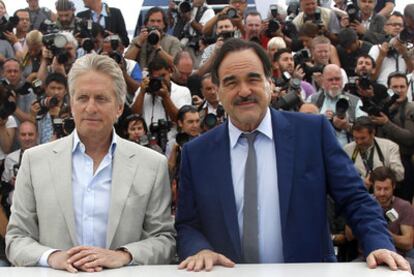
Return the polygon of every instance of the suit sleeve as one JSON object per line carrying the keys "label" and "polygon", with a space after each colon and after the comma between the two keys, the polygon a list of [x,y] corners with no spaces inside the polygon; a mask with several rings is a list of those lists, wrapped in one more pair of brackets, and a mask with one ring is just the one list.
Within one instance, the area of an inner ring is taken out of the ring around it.
{"label": "suit sleeve", "polygon": [[43,253],[51,249],[52,248],[39,244],[39,230],[35,196],[31,178],[31,169],[29,152],[25,152],[22,161],[16,181],[10,220],[7,229],[6,238],[6,254],[10,262],[16,266],[33,266],[37,265],[39,260]]}
{"label": "suit sleeve", "polygon": [[151,194],[145,214],[145,218],[143,224],[143,235],[140,241],[127,244],[121,247],[126,249],[132,254],[132,258],[131,264],[139,265],[156,264],[169,264],[175,253],[175,232],[173,224],[173,219],[171,215],[171,192],[169,182],[167,163],[165,157],[159,159],[157,172],[152,189]]}
{"label": "suit sleeve", "polygon": [[116,30],[113,30],[114,32],[118,34],[121,39],[124,46],[127,47],[129,46],[129,40],[123,15],[119,9],[114,9],[110,12],[113,12],[115,15],[113,19],[114,20],[115,20],[114,24],[116,24]]}
{"label": "suit sleeve", "polygon": [[383,248],[396,251],[388,231],[387,226],[382,214],[382,210],[378,204],[369,194],[363,184],[352,162],[342,149],[338,143],[331,125],[325,118],[322,118],[322,144],[324,156],[324,164],[327,178],[328,192],[335,201],[340,213],[344,215],[361,245],[365,256],[367,256],[374,250]]}
{"label": "suit sleeve", "polygon": [[177,249],[180,260],[184,260],[189,256],[193,255],[204,249],[214,250],[201,231],[201,220],[200,220],[194,194],[194,184],[191,177],[191,165],[188,154],[188,149],[185,145],[182,152],[181,161],[180,183],[179,188],[179,196],[176,219],[176,227],[178,235],[177,238]]}

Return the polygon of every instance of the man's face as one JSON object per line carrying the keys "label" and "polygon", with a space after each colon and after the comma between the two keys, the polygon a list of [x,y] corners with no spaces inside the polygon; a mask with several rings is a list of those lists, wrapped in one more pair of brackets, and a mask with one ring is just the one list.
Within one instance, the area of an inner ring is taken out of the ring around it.
{"label": "man's face", "polygon": [[357,2],[359,3],[358,4],[359,8],[363,14],[370,14],[374,11],[376,3],[376,1],[372,0],[361,0]]}
{"label": "man's face", "polygon": [[359,130],[354,130],[352,134],[353,134],[353,137],[359,151],[364,152],[370,147],[373,145],[374,139],[374,132],[370,133],[368,129],[366,128]]}
{"label": "man's face", "polygon": [[69,26],[72,21],[72,20],[74,17],[74,11],[72,10],[65,10],[63,11],[57,11],[58,18],[60,22],[63,26]]}
{"label": "man's face", "polygon": [[360,57],[357,61],[355,71],[357,75],[361,76],[364,74],[368,74],[370,75],[373,71],[373,65],[371,59],[364,57]]}
{"label": "man's face", "polygon": [[161,78],[168,84],[170,84],[171,77],[170,75],[171,73],[169,69],[163,68],[162,69],[153,71],[150,75],[153,78]]}
{"label": "man's face", "polygon": [[246,37],[248,40],[252,38],[253,37],[258,37],[260,36],[261,28],[261,20],[260,16],[256,15],[249,15],[248,17],[247,15],[245,26]]}
{"label": "man's face", "polygon": [[29,7],[38,7],[39,5],[39,0],[26,0],[27,4],[28,2]]}
{"label": "man's face", "polygon": [[289,74],[293,74],[294,70],[294,64],[293,55],[290,53],[283,53],[280,57],[278,63],[279,67],[281,72],[288,72]]}
{"label": "man's face", "polygon": [[58,99],[59,103],[62,103],[64,99],[64,97],[66,93],[66,88],[64,84],[59,83],[55,81],[52,81],[46,86],[45,91],[46,95],[50,97],[55,97]]}
{"label": "man's face", "polygon": [[84,6],[90,8],[92,4],[93,4],[95,0],[83,0],[84,4]]}
{"label": "man's face", "polygon": [[149,18],[146,26],[149,27],[155,27],[159,30],[161,31],[164,30],[165,26],[165,22],[164,22],[162,13],[160,12],[154,12]]}
{"label": "man's face", "polygon": [[342,78],[341,71],[339,70],[325,70],[323,74],[323,81],[322,85],[325,91],[333,98],[340,94],[342,89]]}
{"label": "man's face", "polygon": [[239,15],[241,16],[243,15],[245,10],[247,6],[247,0],[230,0],[229,3],[229,5],[237,10]]}
{"label": "man's face", "polygon": [[76,58],[76,49],[75,45],[72,44],[74,43],[67,43],[64,47],[69,54],[69,59],[68,63],[70,64],[74,62]]}
{"label": "man's face", "polygon": [[397,36],[404,28],[404,22],[402,18],[397,16],[390,16],[385,25],[384,28],[385,33],[393,37]]}
{"label": "man's face", "polygon": [[123,109],[123,105],[117,101],[112,78],[105,74],[94,71],[90,71],[78,77],[74,83],[74,94],[71,98],[71,108],[77,131],[81,139],[84,138],[107,138],[112,132],[113,125],[117,119],[122,113]]}
{"label": "man's face", "polygon": [[313,49],[312,54],[313,59],[316,64],[326,65],[329,64],[330,52],[330,44],[317,44],[311,49]]}
{"label": "man's face", "polygon": [[145,135],[145,130],[142,122],[141,121],[133,120],[128,123],[128,131],[127,129],[128,135],[128,139],[132,141],[137,141],[142,137]]}
{"label": "man's face", "polygon": [[201,130],[200,129],[200,117],[198,112],[192,113],[194,112],[188,112],[186,113],[185,113],[183,121],[179,120],[178,119],[178,124],[182,131],[183,132],[189,135],[194,137],[199,135]]}
{"label": "man's face", "polygon": [[22,150],[25,150],[30,148],[36,145],[38,136],[37,131],[33,123],[27,122],[25,122],[21,124],[19,128],[18,139],[20,143]]}
{"label": "man's face", "polygon": [[193,69],[193,63],[191,59],[192,58],[182,58],[176,66],[176,70],[173,72],[174,76],[173,80],[177,83],[181,85],[186,85],[188,80],[188,78],[191,74]]}
{"label": "man's face", "polygon": [[211,78],[207,78],[202,81],[202,85],[201,89],[204,99],[210,104],[214,106],[218,104],[217,87],[212,81]]}
{"label": "man's face", "polygon": [[19,82],[21,78],[21,70],[19,65],[16,61],[10,60],[3,65],[4,73],[4,77],[9,81],[11,85],[15,86],[18,85]]}
{"label": "man's face", "polygon": [[28,12],[26,11],[19,11],[17,14],[18,19],[19,17],[19,21],[16,27],[16,30],[20,32],[28,32],[30,29],[30,17]]}
{"label": "man's face", "polygon": [[270,81],[266,78],[262,62],[255,52],[251,49],[228,53],[222,61],[218,69],[219,85],[219,98],[225,110],[228,114],[233,124],[242,131],[252,131],[259,125],[266,113],[271,99],[271,88]]}
{"label": "man's face", "polygon": [[216,23],[216,34],[220,34],[225,31],[230,32],[230,31],[234,31],[234,27],[231,21],[232,20],[227,19],[225,20],[221,20]]}
{"label": "man's face", "polygon": [[407,97],[408,86],[405,79],[400,77],[394,77],[396,78],[391,78],[389,88],[393,90],[394,92],[395,93],[399,95],[398,103],[404,101]]}
{"label": "man's face", "polygon": [[300,5],[301,9],[304,13],[304,14],[308,15],[312,15],[314,14],[317,7],[317,1],[315,0],[302,0],[301,2],[300,0]]}
{"label": "man's face", "polygon": [[391,180],[387,178],[386,180],[382,181],[375,181],[373,186],[374,188],[374,195],[377,200],[381,206],[382,207],[387,209],[390,205],[392,200],[393,194],[393,185]]}

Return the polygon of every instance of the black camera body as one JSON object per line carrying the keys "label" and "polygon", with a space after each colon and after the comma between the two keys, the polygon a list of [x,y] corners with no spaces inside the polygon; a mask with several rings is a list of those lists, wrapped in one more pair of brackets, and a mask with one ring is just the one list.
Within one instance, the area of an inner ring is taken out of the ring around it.
{"label": "black camera body", "polygon": [[160,91],[162,87],[163,78],[161,77],[153,78],[155,77],[150,77],[149,81],[148,86],[145,92],[154,96],[156,92]]}
{"label": "black camera body", "polygon": [[295,66],[299,65],[303,68],[305,67],[305,63],[308,61],[310,61],[310,55],[308,50],[304,49],[301,50],[296,52],[293,57],[294,63]]}
{"label": "black camera body", "polygon": [[74,130],[75,126],[75,125],[74,121],[72,117],[67,117],[69,118],[54,118],[52,124],[53,122],[53,127],[54,133],[58,139],[68,135],[69,134]]}
{"label": "black camera body", "polygon": [[[287,81],[282,85],[282,89],[285,89],[287,86],[287,92],[285,96],[280,97],[277,101],[273,106],[274,108],[284,110],[288,110],[297,109],[298,107],[302,102],[301,95],[300,97],[301,85],[301,80],[300,80],[296,78],[291,78],[291,79]],[[277,83],[276,86],[278,85]]]}
{"label": "black camera body", "polygon": [[348,0],[346,4],[346,11],[349,17],[349,21],[351,22],[355,22],[357,21],[361,22],[361,20],[359,14],[359,8],[356,6],[352,0]]}
{"label": "black camera body", "polygon": [[89,19],[82,19],[75,24],[74,33],[75,34],[76,34],[82,39],[82,43],[81,47],[88,53],[89,53],[95,48],[95,44],[96,40],[93,33],[97,33],[97,27],[93,21]]}
{"label": "black camera body", "polygon": [[49,33],[51,34],[46,34],[43,36],[42,41],[45,47],[52,52],[53,56],[55,56],[56,57],[59,64],[66,64],[69,60],[69,54],[65,48],[64,47],[68,42],[65,36],[61,34],[57,33]]}
{"label": "black camera body", "polygon": [[37,79],[32,82],[32,83],[31,87],[33,92],[36,96],[37,97],[36,102],[38,102],[40,107],[40,111],[37,113],[36,118],[38,120],[42,119],[45,114],[52,108],[57,106],[59,103],[57,97],[53,96],[54,97],[46,96],[42,86],[42,81],[38,79]]}
{"label": "black camera body", "polygon": [[230,19],[234,19],[239,17],[238,15],[238,11],[234,8],[231,7],[227,10],[226,14]]}
{"label": "black camera body", "polygon": [[14,28],[18,25],[19,21],[19,18],[16,16],[11,16],[8,21],[5,17],[3,17],[1,18],[0,25],[0,39],[6,40],[8,39],[4,36],[3,32],[12,32]]}
{"label": "black camera body", "polygon": [[160,38],[159,33],[160,31],[155,27],[147,27],[148,35],[147,40],[150,45],[155,45],[159,42]]}
{"label": "black camera body", "polygon": [[208,130],[212,129],[223,122],[225,115],[225,111],[223,106],[219,104],[217,107],[216,112],[216,114],[210,113],[205,116],[201,124],[201,127],[206,130]]}
{"label": "black camera body", "polygon": [[396,101],[399,97],[399,95],[395,93],[392,97],[387,97],[375,102],[373,98],[361,98],[363,104],[364,105],[360,107],[361,110],[365,112],[370,116],[380,116],[381,111],[382,112],[388,116],[390,116],[390,108]]}
{"label": "black camera body", "polygon": [[171,122],[164,119],[160,119],[156,122],[152,122],[149,128],[151,135],[152,136],[156,137],[157,143],[161,148],[164,152],[165,151],[168,140],[168,133],[171,128],[172,124]]}
{"label": "black camera body", "polygon": [[174,2],[178,8],[174,10],[175,12],[186,13],[191,11],[192,10],[192,6],[190,0],[183,0],[181,1],[174,1]]}
{"label": "black camera body", "polygon": [[12,91],[8,88],[8,83],[4,80],[3,80],[0,85],[0,118],[6,121],[11,114],[12,116],[16,109],[16,103],[12,101],[9,100],[9,97],[13,95]]}

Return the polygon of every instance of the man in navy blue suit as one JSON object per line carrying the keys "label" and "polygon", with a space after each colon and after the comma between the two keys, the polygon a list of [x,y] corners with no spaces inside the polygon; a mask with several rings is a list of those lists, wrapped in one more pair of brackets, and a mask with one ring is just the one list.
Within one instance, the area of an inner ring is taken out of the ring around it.
{"label": "man in navy blue suit", "polygon": [[231,39],[223,45],[212,68],[212,79],[219,87],[220,100],[229,116],[229,121],[187,144],[182,149],[182,165],[178,207],[176,220],[178,253],[182,262],[178,268],[197,271],[211,270],[214,265],[232,266],[236,263],[326,262],[336,261],[327,222],[326,209],[326,195],[330,194],[360,240],[369,267],[373,268],[385,262],[392,269],[411,270],[405,259],[396,253],[380,209],[376,202],[369,196],[351,162],[339,145],[330,124],[323,116],[275,111],[269,107],[271,95],[271,65],[264,51],[256,44],[235,39]]}

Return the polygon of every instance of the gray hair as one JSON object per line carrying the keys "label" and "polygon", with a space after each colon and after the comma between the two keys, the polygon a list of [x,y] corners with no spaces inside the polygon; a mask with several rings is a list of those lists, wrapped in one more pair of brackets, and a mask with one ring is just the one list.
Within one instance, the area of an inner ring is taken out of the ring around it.
{"label": "gray hair", "polygon": [[412,18],[410,19],[414,20],[414,4],[410,4],[406,5],[406,6],[404,10],[404,16],[407,17]]}
{"label": "gray hair", "polygon": [[67,43],[72,43],[76,49],[77,47],[78,49],[78,42],[72,33],[67,31],[62,31],[58,33],[62,35],[66,38]]}
{"label": "gray hair", "polygon": [[125,103],[126,95],[126,83],[122,71],[117,63],[112,59],[108,56],[104,55],[92,54],[88,54],[76,60],[68,74],[68,84],[70,97],[73,97],[75,92],[74,87],[75,81],[82,75],[88,72],[93,71],[105,74],[111,78],[113,82],[113,89],[116,95],[116,99],[118,103],[122,105]]}

